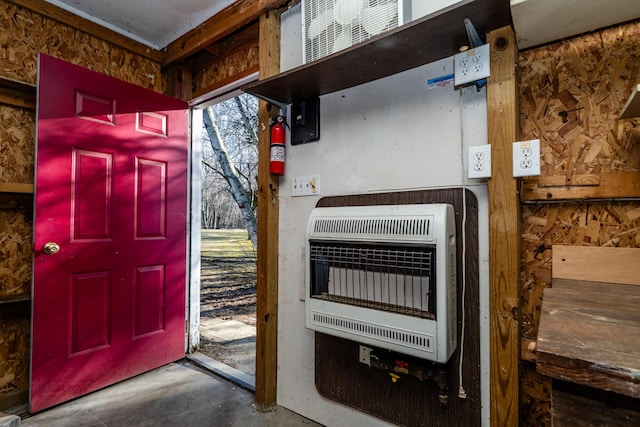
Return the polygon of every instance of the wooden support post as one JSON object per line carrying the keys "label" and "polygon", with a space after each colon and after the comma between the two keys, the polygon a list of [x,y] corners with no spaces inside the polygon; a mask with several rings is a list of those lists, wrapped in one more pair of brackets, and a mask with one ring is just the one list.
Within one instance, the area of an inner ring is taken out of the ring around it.
{"label": "wooden support post", "polygon": [[492,426],[517,426],[519,421],[519,368],[520,354],[518,310],[519,304],[520,226],[519,202],[516,179],[512,177],[512,144],[517,139],[517,82],[515,68],[517,52],[513,30],[509,27],[504,27],[488,33],[487,41],[491,46],[491,74],[487,89],[488,117],[488,135],[491,146],[492,164],[492,177],[489,181],[489,226],[490,310],[490,393]]}
{"label": "wooden support post", "polygon": [[[258,201],[258,237],[257,260],[257,314],[255,399],[260,408],[266,408],[274,404],[276,400],[277,366],[277,344],[278,254],[279,178],[271,175],[269,171],[270,147],[270,132],[269,119],[279,113],[277,108],[264,101],[259,102],[259,136]],[[260,79],[267,78],[280,72],[280,11],[271,11],[260,17],[259,56]]]}
{"label": "wooden support post", "polygon": [[190,64],[186,63],[172,65],[166,72],[167,82],[166,94],[175,98],[185,101],[189,101],[193,99],[192,82],[193,73]]}

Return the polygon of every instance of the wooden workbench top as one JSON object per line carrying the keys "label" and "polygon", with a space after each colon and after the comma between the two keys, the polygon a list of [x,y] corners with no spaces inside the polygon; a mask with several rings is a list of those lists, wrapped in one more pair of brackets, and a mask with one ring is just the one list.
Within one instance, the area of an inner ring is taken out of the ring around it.
{"label": "wooden workbench top", "polygon": [[537,367],[540,372],[550,377],[622,394],[640,399],[640,286],[632,285],[561,279],[554,279],[552,288],[545,289],[544,293],[537,340]]}

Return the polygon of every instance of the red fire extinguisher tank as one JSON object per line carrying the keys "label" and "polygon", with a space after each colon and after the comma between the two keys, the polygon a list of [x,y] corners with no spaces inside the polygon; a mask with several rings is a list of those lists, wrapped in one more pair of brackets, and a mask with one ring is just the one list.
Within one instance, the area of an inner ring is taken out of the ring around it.
{"label": "red fire extinguisher tank", "polygon": [[285,117],[280,115],[281,116],[277,116],[276,120],[271,129],[270,154],[270,173],[276,175],[284,175],[285,151],[285,128],[284,123]]}

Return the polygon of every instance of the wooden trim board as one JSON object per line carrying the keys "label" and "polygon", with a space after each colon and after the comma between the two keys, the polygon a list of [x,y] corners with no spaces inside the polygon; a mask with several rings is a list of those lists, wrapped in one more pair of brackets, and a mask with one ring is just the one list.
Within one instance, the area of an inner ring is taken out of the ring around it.
{"label": "wooden trim board", "polygon": [[[567,177],[558,177],[529,178],[522,181],[521,200],[527,202],[574,200],[640,198],[640,172],[614,172],[612,173],[605,173],[597,176],[589,175],[573,177],[570,186],[567,182]],[[564,179],[564,183],[559,182]]]}
{"label": "wooden trim board", "polygon": [[569,279],[585,281],[605,282],[640,285],[640,248],[595,247],[552,245],[552,278]]}

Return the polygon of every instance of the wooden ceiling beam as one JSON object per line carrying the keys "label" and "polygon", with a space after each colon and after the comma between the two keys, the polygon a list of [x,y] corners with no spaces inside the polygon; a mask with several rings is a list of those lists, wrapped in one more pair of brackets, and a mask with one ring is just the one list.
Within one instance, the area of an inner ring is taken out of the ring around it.
{"label": "wooden ceiling beam", "polygon": [[65,10],[59,7],[41,0],[7,0],[8,2],[46,17],[53,20],[89,34],[97,38],[157,62],[161,62],[163,57],[163,52],[145,45],[116,32]]}
{"label": "wooden ceiling beam", "polygon": [[246,26],[255,21],[263,14],[278,7],[291,0],[238,0],[210,18],[202,24],[177,39],[168,45],[164,53],[163,67],[169,66],[176,62],[186,58]]}

